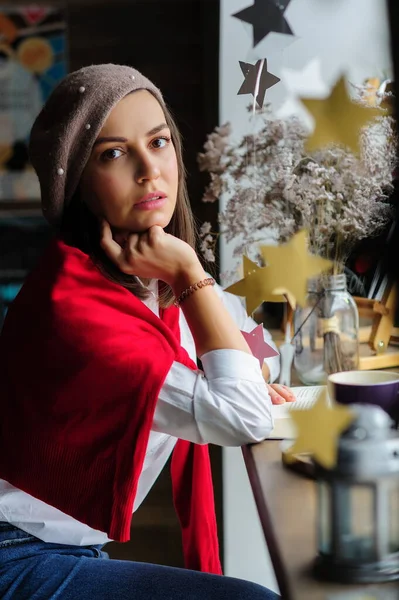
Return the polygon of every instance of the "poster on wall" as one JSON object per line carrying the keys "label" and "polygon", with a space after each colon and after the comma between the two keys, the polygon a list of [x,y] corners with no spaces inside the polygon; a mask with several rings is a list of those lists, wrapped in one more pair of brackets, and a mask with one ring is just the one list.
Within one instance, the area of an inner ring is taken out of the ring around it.
{"label": "poster on wall", "polygon": [[35,118],[55,86],[67,74],[67,54],[66,17],[62,6],[36,5],[13,6],[5,5],[0,7],[0,202],[23,202],[36,201],[41,197],[38,181],[28,159],[28,143],[30,131]]}

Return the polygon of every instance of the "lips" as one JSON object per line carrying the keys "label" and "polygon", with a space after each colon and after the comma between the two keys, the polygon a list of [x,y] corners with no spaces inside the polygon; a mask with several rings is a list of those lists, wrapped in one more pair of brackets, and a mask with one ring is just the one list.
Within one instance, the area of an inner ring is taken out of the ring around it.
{"label": "lips", "polygon": [[134,209],[138,211],[146,211],[159,210],[164,206],[167,201],[167,197],[165,193],[156,191],[158,192],[152,192],[148,194],[142,198],[134,205]]}
{"label": "lips", "polygon": [[162,192],[158,191],[156,192],[152,192],[144,196],[140,201],[135,204],[135,206],[139,206],[149,202],[155,202],[160,200],[164,200],[166,198],[166,194]]}

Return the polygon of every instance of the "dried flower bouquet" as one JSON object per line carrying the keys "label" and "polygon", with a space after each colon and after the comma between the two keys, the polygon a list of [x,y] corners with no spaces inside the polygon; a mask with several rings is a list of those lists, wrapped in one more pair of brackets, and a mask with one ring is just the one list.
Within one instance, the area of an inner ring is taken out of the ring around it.
{"label": "dried flower bouquet", "polygon": [[[206,260],[214,262],[214,251],[218,236],[224,234],[227,242],[233,242],[235,258],[245,254],[259,260],[258,247],[260,243],[285,243],[298,231],[305,228],[309,231],[310,251],[332,260],[334,265],[333,274],[342,273],[347,260],[359,240],[379,235],[393,220],[393,210],[389,200],[393,187],[393,174],[397,162],[395,125],[393,118],[383,113],[362,130],[360,137],[360,155],[356,156],[347,149],[339,146],[330,146],[309,154],[304,148],[308,133],[299,118],[274,119],[269,106],[251,116],[252,132],[237,140],[233,139],[231,126],[227,124],[217,128],[208,136],[202,153],[197,157],[200,169],[209,173],[211,179],[203,198],[204,203],[223,198],[224,206],[219,215],[219,233],[213,233],[211,223],[205,222],[200,230],[202,252]],[[343,363],[348,364],[348,357],[341,357],[336,333],[327,332],[324,337],[326,348],[325,362],[329,372],[343,369]]]}

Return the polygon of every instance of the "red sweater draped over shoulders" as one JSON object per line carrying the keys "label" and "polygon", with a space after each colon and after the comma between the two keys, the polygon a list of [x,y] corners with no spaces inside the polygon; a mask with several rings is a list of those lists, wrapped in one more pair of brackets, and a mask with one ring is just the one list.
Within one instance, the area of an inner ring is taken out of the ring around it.
{"label": "red sweater draped over shoulders", "polygon": [[[10,307],[0,337],[0,477],[21,489],[95,529],[106,532],[111,539],[124,542],[129,539],[134,499],[144,459],[158,395],[173,362],[177,361],[192,369],[198,368],[180,345],[179,309],[174,306],[160,311],[160,318],[129,291],[106,278],[87,255],[59,240],[54,240]],[[171,467],[174,502],[181,525],[186,568],[221,574],[219,556],[211,471],[207,446],[178,440],[173,453]]]}

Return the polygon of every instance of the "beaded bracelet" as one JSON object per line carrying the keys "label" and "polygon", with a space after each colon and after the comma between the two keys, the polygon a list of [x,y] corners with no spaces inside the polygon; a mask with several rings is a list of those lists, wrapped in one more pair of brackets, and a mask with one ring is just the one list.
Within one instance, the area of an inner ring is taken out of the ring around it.
{"label": "beaded bracelet", "polygon": [[210,277],[193,284],[181,292],[181,293],[174,303],[178,307],[188,296],[192,294],[199,289],[210,285],[214,286],[216,282],[214,278]]}

